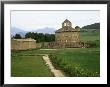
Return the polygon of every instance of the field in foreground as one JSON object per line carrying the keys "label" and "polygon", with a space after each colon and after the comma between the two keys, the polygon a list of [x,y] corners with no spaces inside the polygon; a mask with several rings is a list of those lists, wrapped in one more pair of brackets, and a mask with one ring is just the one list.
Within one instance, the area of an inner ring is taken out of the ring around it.
{"label": "field in foreground", "polygon": [[87,48],[89,49],[85,48],[84,49],[82,48],[75,48],[77,49],[73,48],[75,49],[65,49],[59,50],[55,55],[55,53],[50,55],[50,57],[53,63],[56,67],[56,68],[60,68],[61,69],[65,72],[67,76],[81,77],[85,76],[83,77],[92,77],[96,76],[94,77],[100,76],[100,57],[99,48],[95,49],[97,48]]}
{"label": "field in foreground", "polygon": [[48,77],[53,76],[51,72],[49,70],[47,66],[45,66],[45,64],[41,57],[41,56],[32,55],[28,55],[24,54],[24,53],[23,51],[20,55],[18,51],[14,53],[13,54],[11,60],[11,76],[20,77],[33,77],[37,76],[40,77]]}
{"label": "field in foreground", "polygon": [[[38,49],[34,50],[20,51],[16,51],[12,52],[12,57],[11,59],[12,63],[11,68],[12,76],[44,76],[44,77],[48,76],[53,76],[50,71],[49,71],[47,66],[45,66],[45,64],[41,57],[43,56],[37,56],[40,54],[48,54],[54,56],[55,59],[51,59],[54,65],[57,64],[56,67],[62,69],[65,73],[65,75],[70,76],[100,76],[100,52],[99,48],[65,48],[63,49],[49,50],[41,49],[43,50]],[[71,71],[74,70],[75,72]]]}

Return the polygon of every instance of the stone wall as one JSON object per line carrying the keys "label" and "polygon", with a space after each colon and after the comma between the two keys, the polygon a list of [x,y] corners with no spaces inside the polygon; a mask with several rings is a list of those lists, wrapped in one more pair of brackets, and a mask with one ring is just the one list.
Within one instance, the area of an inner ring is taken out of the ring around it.
{"label": "stone wall", "polygon": [[49,42],[47,46],[47,48],[85,48],[89,47],[89,44],[84,42],[76,42],[72,43],[74,42],[67,43],[55,42]]}
{"label": "stone wall", "polygon": [[36,43],[36,48],[41,48],[42,47],[42,43]]}
{"label": "stone wall", "polygon": [[66,43],[64,42],[68,43],[75,42],[79,42],[80,40],[79,32],[62,32],[60,33],[56,33],[55,36],[55,41],[57,42],[61,42],[61,43],[63,42]]}
{"label": "stone wall", "polygon": [[11,50],[21,50],[34,49],[36,48],[36,42],[34,41],[23,41],[11,40]]}

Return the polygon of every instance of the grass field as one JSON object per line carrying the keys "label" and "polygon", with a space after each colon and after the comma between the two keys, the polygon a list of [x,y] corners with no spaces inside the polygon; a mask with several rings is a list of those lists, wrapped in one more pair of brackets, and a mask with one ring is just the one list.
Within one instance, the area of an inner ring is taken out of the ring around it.
{"label": "grass field", "polygon": [[11,71],[11,76],[20,77],[36,77],[34,76],[41,77],[48,77],[53,76],[51,72],[49,70],[47,66],[45,66],[45,64],[41,57],[42,56],[36,56],[32,55],[34,56],[26,55],[24,50],[21,54],[20,50],[19,52],[17,51],[18,52],[14,52],[12,56],[11,63],[11,67],[12,73]]}
{"label": "grass field", "polygon": [[80,35],[80,40],[83,41],[93,41],[100,40],[100,32],[81,32]]}
{"label": "grass field", "polygon": [[[55,66],[64,70],[62,71],[68,72],[66,73],[70,75],[67,76],[92,76],[90,77],[96,76],[100,76],[100,53],[99,48],[95,49],[97,48],[70,48],[66,49],[61,49],[56,53],[50,55],[53,55],[54,59],[53,58],[53,63],[56,63],[53,65],[57,65]],[[70,70],[67,69],[66,71],[66,68],[70,68]],[[77,72],[75,75],[75,71]],[[79,75],[78,73],[79,71]]]}
{"label": "grass field", "polygon": [[73,67],[78,67],[85,71],[85,72],[98,73],[94,76],[99,76],[100,72],[100,53],[99,48],[64,48],[66,49],[51,50],[45,51],[47,50],[42,50],[38,49],[34,50],[20,51],[12,52],[12,76],[52,76],[52,75],[43,61],[40,55],[39,57],[38,54],[52,54],[61,60],[60,63],[61,64],[63,63],[61,62],[68,64],[66,65],[71,65]]}
{"label": "grass field", "polygon": [[79,65],[86,70],[87,68],[87,71],[99,72],[100,71],[99,67],[100,69],[100,65],[99,61],[100,63],[99,55],[100,57],[99,50],[100,49],[92,49],[94,48],[90,49],[89,48],[87,49],[83,49],[77,48],[79,49],[68,49],[64,50],[66,49],[62,50],[61,49],[61,54],[60,52],[58,56],[57,54],[58,58],[63,58],[64,60],[65,61],[69,63],[71,63],[71,65]]}

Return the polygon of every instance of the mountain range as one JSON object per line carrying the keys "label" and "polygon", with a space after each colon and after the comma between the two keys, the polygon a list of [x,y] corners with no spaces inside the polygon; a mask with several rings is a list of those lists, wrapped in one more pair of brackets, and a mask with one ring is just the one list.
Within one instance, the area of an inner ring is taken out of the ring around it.
{"label": "mountain range", "polygon": [[32,32],[43,33],[46,34],[44,33],[53,34],[55,33],[55,30],[56,29],[47,27],[43,28],[30,31],[25,31],[22,29],[15,27],[11,27],[11,35],[14,36],[16,34],[20,34],[23,38],[27,32]]}
{"label": "mountain range", "polygon": [[42,33],[46,34],[44,33],[53,34],[55,33],[55,30],[56,29],[47,27],[45,28],[35,30],[35,32]]}

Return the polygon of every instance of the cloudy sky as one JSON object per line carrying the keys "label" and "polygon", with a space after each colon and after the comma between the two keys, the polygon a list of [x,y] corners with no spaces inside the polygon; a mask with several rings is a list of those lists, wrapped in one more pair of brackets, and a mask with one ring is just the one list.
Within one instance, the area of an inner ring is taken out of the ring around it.
{"label": "cloudy sky", "polygon": [[48,27],[56,29],[58,29],[62,26],[61,23],[66,19],[70,20],[72,22],[72,26],[74,27],[77,26],[81,27],[85,25],[92,24],[98,22],[100,22],[100,11],[11,11],[11,27],[16,27],[22,29],[26,31],[34,30],[42,28]]}

